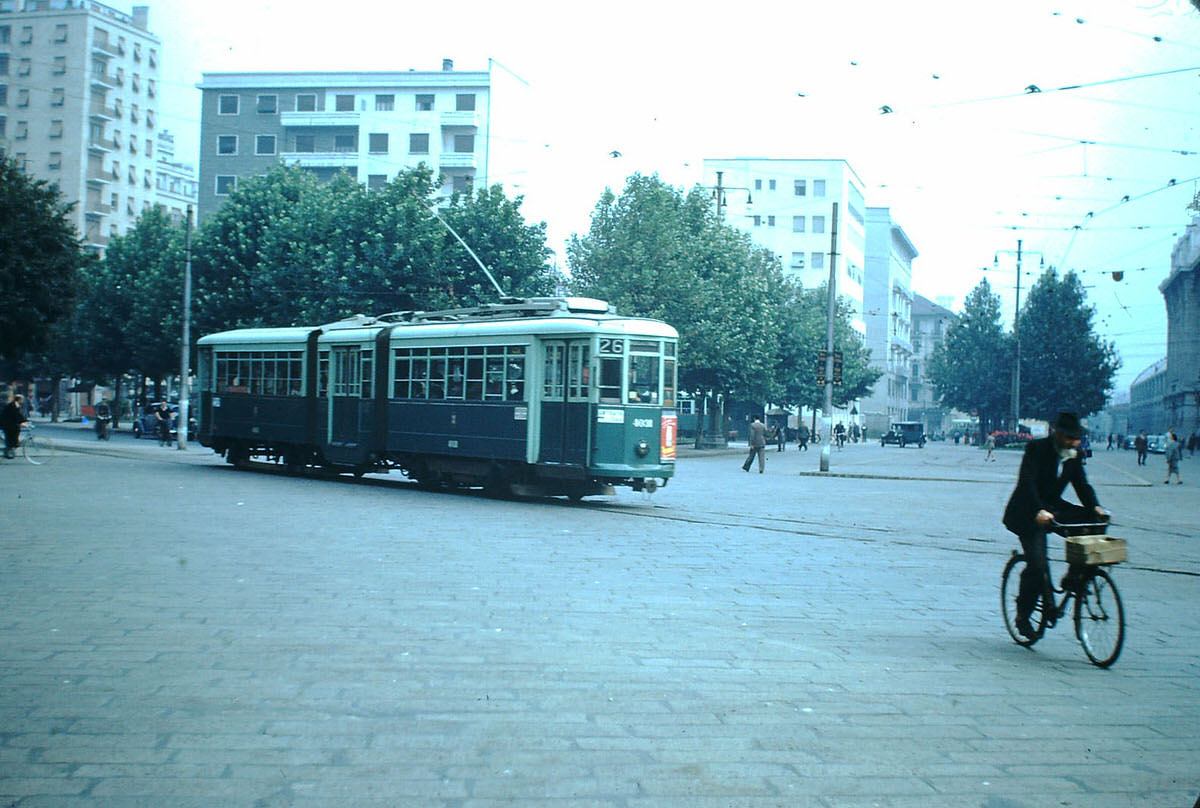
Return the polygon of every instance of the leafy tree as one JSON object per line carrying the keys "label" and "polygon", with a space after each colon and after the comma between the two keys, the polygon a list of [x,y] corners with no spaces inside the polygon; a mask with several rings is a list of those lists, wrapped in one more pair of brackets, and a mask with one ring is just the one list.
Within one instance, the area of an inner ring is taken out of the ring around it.
{"label": "leafy tree", "polygon": [[1104,409],[1120,364],[1114,345],[1099,338],[1093,329],[1094,307],[1087,305],[1085,293],[1078,276],[1069,271],[1060,277],[1054,268],[1049,268],[1031,289],[1023,307],[1019,323],[1021,346],[1021,415],[1051,421],[1061,411],[1072,411],[1084,416]]}
{"label": "leafy tree", "polygon": [[72,205],[63,202],[56,185],[30,178],[5,151],[0,150],[0,361],[10,373],[17,368],[14,363],[28,353],[42,351],[47,347],[53,324],[68,316],[73,308],[77,272],[87,261],[69,215]]}
{"label": "leafy tree", "polygon": [[988,431],[1011,405],[1011,339],[1002,330],[999,298],[984,278],[967,297],[962,315],[948,327],[943,343],[936,349],[929,363],[929,373],[933,386],[945,405],[978,414],[982,430]]}

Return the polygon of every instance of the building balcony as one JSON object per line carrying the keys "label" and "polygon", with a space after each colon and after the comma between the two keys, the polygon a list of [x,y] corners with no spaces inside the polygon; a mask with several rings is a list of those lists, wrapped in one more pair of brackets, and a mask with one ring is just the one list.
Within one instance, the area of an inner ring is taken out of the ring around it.
{"label": "building balcony", "polygon": [[94,88],[107,90],[116,88],[118,84],[116,77],[103,73],[93,73],[91,77],[91,84]]}
{"label": "building balcony", "polygon": [[88,142],[88,150],[94,153],[108,153],[119,147],[113,140],[101,137],[102,138],[90,138]]}
{"label": "building balcony", "polygon": [[358,152],[283,152],[279,156],[285,163],[314,168],[320,167],[331,168],[347,167],[352,168],[358,166]]}
{"label": "building balcony", "polygon": [[115,108],[106,106],[102,104],[91,104],[89,110],[89,114],[92,119],[108,121],[116,118],[117,116]]}
{"label": "building balcony", "polygon": [[94,56],[107,57],[118,57],[122,55],[117,47],[107,42],[103,42],[93,41],[92,48],[92,53]]}
{"label": "building balcony", "polygon": [[85,216],[91,219],[98,219],[103,216],[111,214],[113,210],[111,206],[103,203],[89,203],[85,211]]}
{"label": "building balcony", "polygon": [[439,167],[443,169],[450,168],[477,168],[477,156],[473,153],[442,153],[439,157]]}
{"label": "building balcony", "polygon": [[93,167],[89,167],[86,179],[89,185],[103,186],[109,184],[113,179],[110,171],[102,168]]}
{"label": "building balcony", "polygon": [[480,119],[478,111],[448,111],[440,113],[440,125],[447,128],[452,127],[467,127],[478,128]]}
{"label": "building balcony", "polygon": [[355,111],[315,112],[300,112],[292,111],[280,113],[281,124],[285,127],[358,127],[360,120],[360,113]]}

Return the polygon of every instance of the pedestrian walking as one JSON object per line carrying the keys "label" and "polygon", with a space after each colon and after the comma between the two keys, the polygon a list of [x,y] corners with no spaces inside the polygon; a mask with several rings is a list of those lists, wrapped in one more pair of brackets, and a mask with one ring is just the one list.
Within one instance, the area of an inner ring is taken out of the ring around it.
{"label": "pedestrian walking", "polygon": [[1181,458],[1181,446],[1174,431],[1168,433],[1168,438],[1165,449],[1165,456],[1167,467],[1167,479],[1164,480],[1164,484],[1169,484],[1171,475],[1175,475],[1177,484],[1182,484],[1182,481],[1179,470],[1179,462]]}
{"label": "pedestrian walking", "polygon": [[782,423],[777,426],[776,442],[777,446],[777,452],[783,452],[786,450],[787,434],[787,430],[786,423]]}
{"label": "pedestrian walking", "polygon": [[1146,465],[1146,461],[1148,449],[1148,442],[1144,430],[1140,430],[1138,436],[1135,438],[1134,445],[1137,455],[1137,465],[1141,466]]}
{"label": "pedestrian walking", "polygon": [[797,432],[797,440],[798,444],[797,449],[807,451],[809,439],[809,429],[806,424],[801,424]]}
{"label": "pedestrian walking", "polygon": [[1200,443],[1200,435],[1193,433],[1188,439],[1187,446],[1189,457],[1194,455],[1198,443]]}
{"label": "pedestrian walking", "polygon": [[28,421],[23,410],[24,397],[20,394],[14,394],[9,402],[0,413],[0,428],[4,432],[5,444],[5,457],[10,458],[15,457],[15,450],[19,447],[21,427]]}
{"label": "pedestrian walking", "polygon": [[161,401],[154,409],[160,446],[169,446],[171,442],[170,434],[171,412],[167,401]]}
{"label": "pedestrian walking", "polygon": [[1114,441],[1115,437],[1113,433],[1109,433],[1108,436],[1106,451],[1111,451],[1114,447]]}
{"label": "pedestrian walking", "polygon": [[984,447],[986,450],[985,462],[994,462],[995,460],[994,454],[995,444],[995,438],[993,434],[989,434],[985,440]]}
{"label": "pedestrian walking", "polygon": [[766,428],[760,417],[756,416],[749,428],[749,451],[742,470],[748,472],[756,455],[758,460],[759,474],[763,473],[765,469]]}

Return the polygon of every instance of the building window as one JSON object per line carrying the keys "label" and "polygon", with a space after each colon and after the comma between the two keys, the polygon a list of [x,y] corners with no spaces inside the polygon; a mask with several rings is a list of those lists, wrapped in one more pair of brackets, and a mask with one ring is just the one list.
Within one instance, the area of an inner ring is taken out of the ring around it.
{"label": "building window", "polygon": [[156,79],[150,78],[147,82],[147,93],[148,97],[152,98],[156,97]]}
{"label": "building window", "polygon": [[215,179],[215,195],[220,196],[225,196],[230,194],[236,190],[237,182],[237,177],[233,175],[217,175]]}
{"label": "building window", "polygon": [[61,169],[62,163],[62,152],[50,152],[49,159],[49,169]]}
{"label": "building window", "polygon": [[473,185],[473,175],[457,175],[453,177],[453,192],[463,194],[470,193]]}
{"label": "building window", "polygon": [[120,167],[119,162],[114,160],[111,166],[111,176],[113,180],[120,180]]}
{"label": "building window", "polygon": [[130,112],[130,121],[133,123],[138,123],[140,120],[140,115],[139,106],[136,104],[132,104]]}
{"label": "building window", "polygon": [[31,72],[31,60],[27,58],[22,58],[19,63],[17,73],[20,76],[29,76]]}
{"label": "building window", "polygon": [[776,223],[776,217],[773,215],[768,215],[767,220],[767,226],[774,227]]}
{"label": "building window", "polygon": [[806,232],[806,221],[804,216],[793,216],[792,231],[796,233],[802,233]]}
{"label": "building window", "polygon": [[7,106],[8,86],[4,84],[0,84],[0,107],[4,107]]}
{"label": "building window", "polygon": [[432,111],[434,108],[434,95],[430,94],[417,94],[415,97],[415,111]]}
{"label": "building window", "polygon": [[315,136],[310,134],[304,135],[297,134],[295,138],[295,151],[298,153],[315,153]]}
{"label": "building window", "polygon": [[394,104],[395,96],[392,94],[377,94],[375,97],[375,111],[394,111]]}
{"label": "building window", "polygon": [[354,111],[354,95],[346,94],[336,95],[335,106],[336,111]]}
{"label": "building window", "polygon": [[382,174],[372,174],[368,176],[367,186],[368,190],[375,191],[383,189],[386,185],[387,179],[386,175]]}
{"label": "building window", "polygon": [[791,252],[791,268],[796,269],[804,269],[805,264],[804,253],[802,252]]}
{"label": "building window", "polygon": [[133,73],[131,77],[131,90],[136,93],[136,92],[140,92],[140,86],[141,78],[139,73]]}
{"label": "building window", "polygon": [[388,153],[388,133],[369,133],[369,153],[376,154]]}
{"label": "building window", "polygon": [[258,135],[256,138],[256,155],[273,155],[276,151],[276,135]]}
{"label": "building window", "polygon": [[28,138],[28,125],[27,121],[17,121],[14,134],[14,138],[18,140],[23,140]]}
{"label": "building window", "polygon": [[814,180],[813,185],[813,197],[824,197],[826,193],[826,180]]}
{"label": "building window", "polygon": [[144,152],[147,157],[152,156],[153,152],[153,145],[152,141],[148,137],[144,142]]}
{"label": "building window", "polygon": [[[56,56],[54,59],[54,66],[52,72],[55,75],[62,75],[66,73],[66,56]],[[7,72],[7,64],[4,64],[5,72]],[[5,57],[5,63],[7,60]]]}
{"label": "building window", "polygon": [[334,135],[334,151],[340,153],[352,153],[357,151],[356,135],[352,134]]}
{"label": "building window", "polygon": [[136,215],[136,201],[132,196],[127,198],[126,210],[127,214],[132,215]]}
{"label": "building window", "polygon": [[56,43],[62,43],[67,41],[68,33],[68,28],[66,24],[57,24],[55,27],[55,36],[53,41]]}
{"label": "building window", "polygon": [[131,164],[128,168],[128,183],[131,185],[137,185],[137,174],[136,167]]}
{"label": "building window", "polygon": [[3,138],[7,136],[7,120],[6,116],[0,116],[0,138]]}
{"label": "building window", "polygon": [[8,75],[9,71],[9,55],[6,51],[5,53],[0,53],[0,75]]}
{"label": "building window", "polygon": [[475,98],[475,94],[456,94],[456,111],[473,111],[476,109]]}
{"label": "building window", "polygon": [[277,95],[271,94],[267,95],[258,95],[256,102],[256,112],[260,114],[275,114],[277,111]]}
{"label": "building window", "polygon": [[769,187],[768,185],[769,190],[774,191],[776,190],[776,181],[775,179],[771,179],[770,181],[769,179]]}
{"label": "building window", "polygon": [[155,111],[149,108],[146,112],[147,127],[152,129],[155,124]]}
{"label": "building window", "polygon": [[52,91],[51,106],[63,106],[65,102],[65,92],[64,88],[53,88]]}
{"label": "building window", "polygon": [[220,155],[236,155],[238,150],[238,136],[234,135],[218,135],[217,153]]}
{"label": "building window", "polygon": [[148,59],[148,63],[151,68],[157,67],[157,53],[156,49],[152,48],[149,51]]}
{"label": "building window", "polygon": [[0,28],[0,45],[6,45],[10,44],[11,36],[11,25],[2,25]]}
{"label": "building window", "polygon": [[752,215],[752,222],[754,227],[760,227],[762,223],[762,219],[761,215]]}
{"label": "building window", "polygon": [[235,115],[239,114],[240,100],[238,95],[220,95],[218,103],[218,114],[223,115]]}
{"label": "building window", "polygon": [[131,135],[129,139],[129,150],[131,154],[136,154],[138,150],[137,147],[137,136]]}
{"label": "building window", "polygon": [[824,253],[820,252],[812,252],[810,256],[811,268],[819,270],[824,268]]}
{"label": "building window", "polygon": [[[152,173],[150,169],[145,169],[143,173],[143,184],[145,188],[153,188]],[[144,204],[143,209],[147,206]]]}
{"label": "building window", "polygon": [[26,45],[31,44],[33,39],[33,31],[32,26],[22,26],[22,37],[19,43]]}
{"label": "building window", "polygon": [[762,179],[754,179],[754,191],[762,191]]}
{"label": "building window", "polygon": [[135,61],[140,62],[142,57],[142,50],[141,43],[135,43],[133,57]]}
{"label": "building window", "polygon": [[797,196],[802,197],[806,196],[806,180],[794,180],[794,195]]}
{"label": "building window", "polygon": [[301,112],[309,112],[316,111],[316,94],[298,94],[296,97],[296,111]]}
{"label": "building window", "polygon": [[815,234],[821,234],[825,233],[825,216],[812,216],[812,232]]}
{"label": "building window", "polygon": [[474,140],[475,136],[471,134],[454,135],[454,153],[470,153],[474,152]]}
{"label": "building window", "polygon": [[429,154],[429,134],[410,134],[410,141],[409,152],[412,154]]}
{"label": "building window", "polygon": [[29,89],[19,89],[17,99],[17,107],[29,107]]}
{"label": "building window", "polygon": [[118,39],[117,50],[118,54],[124,56],[126,52],[125,45],[125,39],[123,36],[119,36]]}

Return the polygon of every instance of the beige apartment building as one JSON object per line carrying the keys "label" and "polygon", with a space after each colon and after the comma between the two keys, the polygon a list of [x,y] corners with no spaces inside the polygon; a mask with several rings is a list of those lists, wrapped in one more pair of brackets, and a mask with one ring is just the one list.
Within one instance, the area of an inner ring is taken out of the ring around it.
{"label": "beige apartment building", "polygon": [[188,166],[159,159],[160,125],[158,118],[160,40],[148,31],[148,6],[134,6],[130,15],[93,0],[0,0],[0,147],[18,161],[31,176],[56,183],[65,199],[77,203],[71,215],[88,248],[101,254],[111,237],[125,233],[150,206],[163,202],[178,217],[195,198],[195,183]]}

